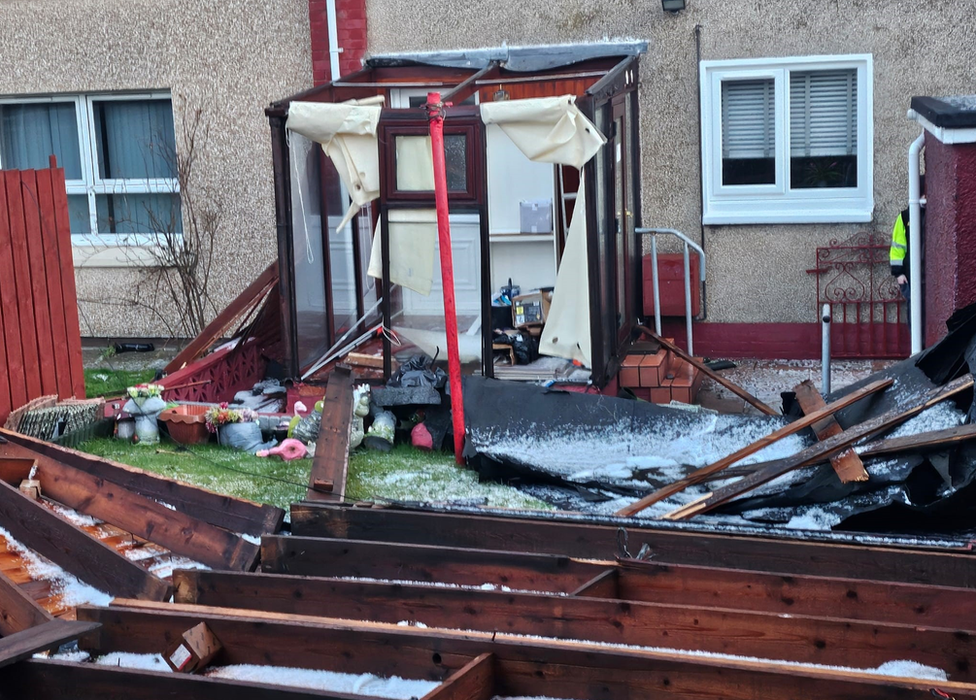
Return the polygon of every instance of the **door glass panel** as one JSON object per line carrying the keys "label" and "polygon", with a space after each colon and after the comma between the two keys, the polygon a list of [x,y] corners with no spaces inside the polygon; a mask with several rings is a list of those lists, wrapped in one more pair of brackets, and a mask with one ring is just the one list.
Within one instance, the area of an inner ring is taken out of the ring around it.
{"label": "door glass panel", "polygon": [[[396,171],[396,189],[400,191],[433,191],[434,186],[430,135],[400,135],[395,137]],[[446,173],[448,190],[454,192],[464,192],[467,188],[467,140],[465,134],[446,134],[444,138]]]}

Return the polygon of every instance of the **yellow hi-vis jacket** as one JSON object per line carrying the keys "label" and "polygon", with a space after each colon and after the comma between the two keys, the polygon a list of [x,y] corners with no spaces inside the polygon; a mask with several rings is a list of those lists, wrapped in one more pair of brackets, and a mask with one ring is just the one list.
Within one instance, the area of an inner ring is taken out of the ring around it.
{"label": "yellow hi-vis jacket", "polygon": [[892,233],[891,243],[889,253],[889,259],[892,276],[898,277],[903,274],[908,276],[909,272],[908,237],[908,213],[906,209],[898,215]]}

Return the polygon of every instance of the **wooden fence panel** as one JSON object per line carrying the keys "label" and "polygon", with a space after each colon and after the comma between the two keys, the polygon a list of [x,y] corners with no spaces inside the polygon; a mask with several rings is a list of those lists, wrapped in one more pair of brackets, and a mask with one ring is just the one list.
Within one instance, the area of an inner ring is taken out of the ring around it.
{"label": "wooden fence panel", "polygon": [[81,355],[81,343],[64,171],[53,166],[50,170],[0,171],[0,369],[0,422],[4,422],[11,411],[42,395],[57,394],[62,398],[84,397],[84,378]]}

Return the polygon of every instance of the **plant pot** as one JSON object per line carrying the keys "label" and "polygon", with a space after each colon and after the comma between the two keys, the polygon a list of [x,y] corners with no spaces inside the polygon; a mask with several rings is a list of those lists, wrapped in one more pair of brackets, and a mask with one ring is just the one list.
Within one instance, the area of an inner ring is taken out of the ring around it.
{"label": "plant pot", "polygon": [[166,426],[170,436],[173,441],[183,445],[200,444],[208,442],[211,436],[207,429],[204,415],[210,407],[206,405],[179,405],[161,412],[159,418]]}
{"label": "plant pot", "polygon": [[218,440],[221,445],[252,453],[263,447],[263,436],[259,425],[255,422],[242,422],[238,423],[229,423],[218,428]]}
{"label": "plant pot", "polygon": [[159,436],[157,420],[158,414],[138,414],[134,416],[135,418],[135,434],[140,444],[155,444],[159,442]]}

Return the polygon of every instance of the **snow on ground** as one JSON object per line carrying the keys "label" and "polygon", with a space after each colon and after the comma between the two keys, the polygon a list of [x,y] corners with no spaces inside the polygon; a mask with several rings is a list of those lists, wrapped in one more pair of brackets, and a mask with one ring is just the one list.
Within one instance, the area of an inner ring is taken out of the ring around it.
{"label": "snow on ground", "polygon": [[171,672],[170,668],[164,659],[160,654],[142,654],[119,652],[111,652],[94,659],[94,664],[99,665],[153,671]]}
{"label": "snow on ground", "polygon": [[71,607],[84,604],[105,606],[111,603],[114,597],[83,582],[53,563],[41,557],[17,541],[5,530],[0,527],[0,537],[6,540],[8,548],[20,555],[24,566],[33,579],[47,581],[51,584],[52,594],[60,595],[64,605]]}
{"label": "snow on ground", "polygon": [[396,676],[384,678],[368,674],[351,674],[307,669],[263,666],[259,665],[234,665],[209,669],[204,674],[211,677],[305,688],[335,692],[351,693],[372,697],[406,700],[422,697],[441,684],[436,681],[402,679]]}

